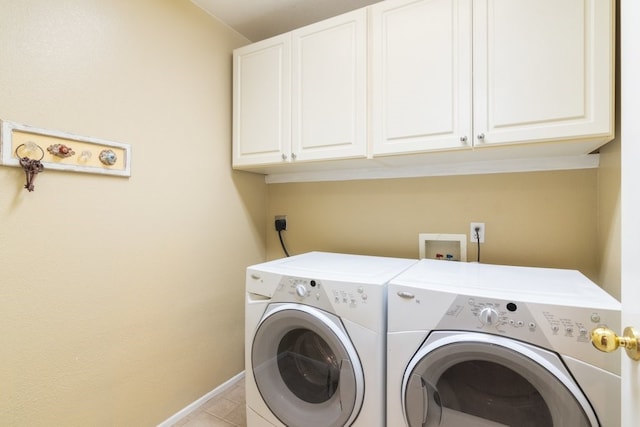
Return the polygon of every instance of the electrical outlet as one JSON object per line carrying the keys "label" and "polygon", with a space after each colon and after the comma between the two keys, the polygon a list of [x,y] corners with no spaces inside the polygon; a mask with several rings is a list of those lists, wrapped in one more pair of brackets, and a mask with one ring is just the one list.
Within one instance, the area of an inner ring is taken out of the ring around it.
{"label": "electrical outlet", "polygon": [[485,223],[473,222],[471,223],[470,224],[470,242],[474,243],[478,243],[478,239],[476,236],[476,229],[478,229],[477,233],[479,238],[479,243],[484,243],[485,241]]}
{"label": "electrical outlet", "polygon": [[274,223],[275,225],[275,230],[278,231],[286,230],[287,228],[287,216],[285,215],[277,215],[276,214]]}

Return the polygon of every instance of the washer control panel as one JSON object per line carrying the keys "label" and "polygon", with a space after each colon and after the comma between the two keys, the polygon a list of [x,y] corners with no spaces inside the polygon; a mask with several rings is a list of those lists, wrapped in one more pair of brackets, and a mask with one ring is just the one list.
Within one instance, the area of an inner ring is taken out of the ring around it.
{"label": "washer control panel", "polygon": [[381,286],[307,278],[303,277],[281,276],[278,281],[271,299],[273,303],[288,302],[302,304],[321,309],[339,316],[352,322],[357,323],[373,331],[381,332],[385,329],[386,319],[384,315],[386,307],[386,288]]}
{"label": "washer control panel", "polygon": [[363,303],[367,302],[369,297],[365,290],[361,285],[355,291],[351,290],[342,290],[334,289],[332,290],[333,300],[334,304],[345,304],[349,306],[354,308]]}
{"label": "washer control panel", "polygon": [[343,307],[351,309],[356,309],[361,306],[368,304],[370,297],[364,286],[355,284],[325,283],[319,280],[313,279],[294,277],[283,277],[279,284],[273,297],[280,301],[285,301],[298,302],[318,306],[327,303],[334,307]]}
{"label": "washer control panel", "polygon": [[310,300],[320,301],[324,296],[324,291],[321,283],[312,279],[288,277],[283,277],[276,290],[277,300],[287,300],[299,302]]}

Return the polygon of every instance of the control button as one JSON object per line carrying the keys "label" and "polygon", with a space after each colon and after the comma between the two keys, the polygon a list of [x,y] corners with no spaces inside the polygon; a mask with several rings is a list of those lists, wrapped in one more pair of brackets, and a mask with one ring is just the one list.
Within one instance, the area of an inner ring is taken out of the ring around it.
{"label": "control button", "polygon": [[470,305],[474,305],[475,304],[475,300],[472,298],[471,297],[468,301],[469,306]]}
{"label": "control button", "polygon": [[551,328],[554,333],[557,333],[559,330],[559,326],[557,325],[552,325]]}
{"label": "control button", "polygon": [[586,336],[588,333],[587,329],[581,328],[579,330],[579,334],[582,336]]}
{"label": "control button", "polygon": [[573,327],[572,327],[569,326],[565,328],[565,332],[568,336],[569,335],[573,334],[573,330],[574,331]]}
{"label": "control button", "polygon": [[592,313],[591,316],[591,321],[595,323],[599,323],[601,319],[599,314],[595,313]]}
{"label": "control button", "polygon": [[307,294],[307,291],[304,285],[300,284],[298,284],[295,289],[296,293],[300,298],[304,298]]}
{"label": "control button", "polygon": [[529,322],[528,327],[529,325],[530,330],[531,328],[532,330],[536,328],[536,324],[533,322]]}
{"label": "control button", "polygon": [[358,287],[357,292],[361,294],[364,293],[364,288],[362,287]]}
{"label": "control button", "polygon": [[520,327],[524,326],[524,322],[522,321],[518,321],[517,324],[518,327]]}
{"label": "control button", "polygon": [[362,294],[361,296],[362,300],[366,300],[365,301],[368,299],[368,295],[366,294]]}
{"label": "control button", "polygon": [[497,311],[492,308],[487,307],[483,309],[482,309],[479,316],[482,323],[486,325],[491,325],[495,324],[498,319],[499,316]]}
{"label": "control button", "polygon": [[512,319],[510,319],[509,322],[509,324],[513,326],[514,324],[515,326],[515,321]]}
{"label": "control button", "polygon": [[506,307],[510,312],[515,312],[517,309],[517,305],[514,303],[508,303]]}

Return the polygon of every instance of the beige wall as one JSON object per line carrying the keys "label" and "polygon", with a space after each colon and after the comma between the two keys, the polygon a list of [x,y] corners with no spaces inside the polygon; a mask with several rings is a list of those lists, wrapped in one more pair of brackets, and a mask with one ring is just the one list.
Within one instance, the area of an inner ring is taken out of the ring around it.
{"label": "beige wall", "polygon": [[598,178],[598,253],[597,257],[599,274],[598,283],[606,290],[617,299],[621,298],[621,194],[621,143],[617,140],[604,147],[601,151]]}
{"label": "beige wall", "polygon": [[243,313],[244,267],[265,258],[266,189],[262,177],[230,171],[231,99],[231,50],[247,42],[187,1],[169,0],[106,1],[102,0],[0,0],[0,119],[132,144],[132,178],[124,178],[46,171],[37,177],[33,194],[23,190],[24,174],[17,168],[0,166],[0,426],[150,426],[158,423],[243,370]]}
{"label": "beige wall", "polygon": [[620,31],[619,19],[620,10],[619,6],[616,11],[618,21],[616,25],[617,32],[616,37],[616,79],[615,83],[616,91],[616,132],[617,138],[600,149],[600,164],[598,176],[598,246],[599,282],[601,286],[616,298],[621,300],[621,259],[622,251],[621,242],[622,238],[621,217],[621,133],[621,95],[620,84],[621,80]]}
{"label": "beige wall", "polygon": [[[283,234],[290,253],[294,254],[314,250],[321,250],[418,258],[418,234],[422,232],[468,234],[470,222],[486,222],[486,241],[481,248],[481,262],[492,263],[578,269],[594,280],[598,280],[597,245],[597,169],[583,170],[384,180],[313,183],[273,184],[268,186],[269,195],[267,253],[269,259],[282,256],[279,240],[273,228],[273,215],[284,214],[288,215],[288,230]],[[468,244],[468,259],[476,260],[476,246]]]}

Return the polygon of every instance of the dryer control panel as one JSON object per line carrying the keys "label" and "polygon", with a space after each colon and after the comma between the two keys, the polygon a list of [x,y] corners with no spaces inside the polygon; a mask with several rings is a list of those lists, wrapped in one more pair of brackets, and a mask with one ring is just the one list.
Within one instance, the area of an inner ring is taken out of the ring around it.
{"label": "dryer control panel", "polygon": [[540,329],[537,321],[524,304],[519,304],[515,302],[464,296],[458,296],[448,309],[436,329],[453,329],[478,330],[504,335],[508,335],[517,338],[530,341],[534,338],[539,345],[549,346],[544,333]]}
{"label": "dryer control panel", "polygon": [[582,307],[560,306],[531,303],[524,303],[513,300],[504,300],[458,295],[448,308],[435,329],[463,330],[478,331],[506,336],[526,342],[583,360],[612,371],[616,371],[617,360],[593,349],[590,340],[590,331],[599,326],[606,326],[619,330],[620,313],[616,311],[592,309]]}

